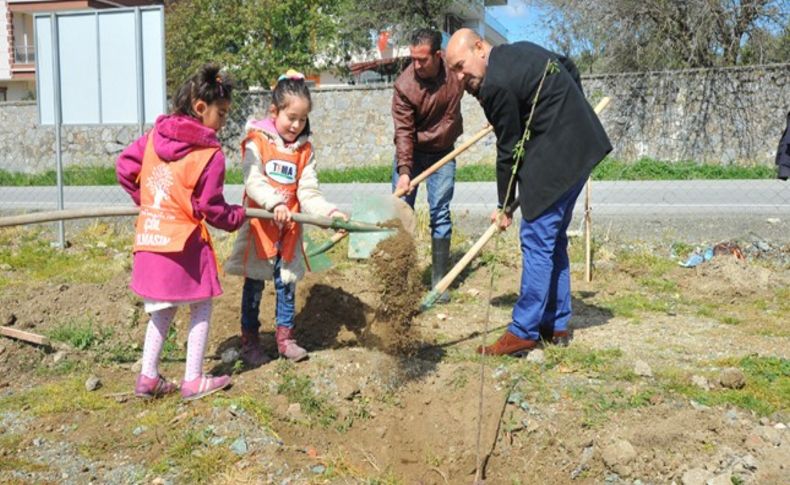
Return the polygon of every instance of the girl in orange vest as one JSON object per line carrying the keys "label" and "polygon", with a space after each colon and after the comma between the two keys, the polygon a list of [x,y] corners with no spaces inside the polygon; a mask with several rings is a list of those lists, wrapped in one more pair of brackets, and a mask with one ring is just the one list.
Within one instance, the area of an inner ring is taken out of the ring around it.
{"label": "girl in orange vest", "polygon": [[175,391],[179,388],[160,375],[158,367],[159,357],[171,323],[179,306],[189,306],[191,311],[185,373],[180,388],[184,400],[196,399],[227,387],[230,383],[229,376],[212,377],[204,374],[202,368],[213,298],[222,294],[215,257],[205,223],[226,231],[236,231],[245,220],[243,207],[226,203],[222,194],[225,172],[225,161],[216,134],[225,123],[231,100],[232,86],[230,80],[213,65],[206,65],[180,88],[174,101],[174,114],[159,116],[153,129],[123,151],[116,163],[117,179],[140,208],[136,229],[131,289],[143,298],[146,312],[150,314],[143,351],[142,369],[135,386],[135,395],[144,398],[155,398]]}
{"label": "girl in orange vest", "polygon": [[275,221],[252,219],[241,227],[230,257],[224,266],[227,273],[245,276],[241,305],[242,358],[248,365],[259,366],[270,360],[261,347],[259,336],[259,309],[264,280],[274,280],[276,292],[276,342],[279,355],[296,362],[305,359],[308,355],[306,350],[297,344],[293,332],[295,308],[295,284],[305,273],[301,226],[291,221],[291,213],[298,212],[347,219],[348,217],[325,199],[320,191],[310,139],[308,115],[312,107],[310,94],[302,74],[290,71],[281,77],[273,90],[269,117],[247,123],[247,136],[242,144],[243,169],[245,184],[245,204],[250,207],[260,207],[275,213]]}

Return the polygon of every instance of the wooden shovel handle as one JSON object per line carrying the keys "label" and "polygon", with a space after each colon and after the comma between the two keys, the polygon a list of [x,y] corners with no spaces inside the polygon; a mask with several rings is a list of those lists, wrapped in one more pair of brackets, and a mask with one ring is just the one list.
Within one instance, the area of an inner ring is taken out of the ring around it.
{"label": "wooden shovel handle", "polygon": [[[378,232],[390,230],[377,225],[353,221],[343,221],[342,219],[296,213],[291,213],[292,220],[301,224],[308,224],[326,228],[338,229],[357,232]],[[274,213],[262,209],[246,208],[245,212],[248,217],[267,219],[274,219]]]}
{"label": "wooden shovel handle", "polygon": [[[487,125],[469,139],[436,162],[416,177],[410,181],[409,185],[410,189],[415,187],[424,180],[448,162],[465,151],[493,130],[493,126]],[[392,195],[396,197],[401,197],[406,193],[406,189],[398,189]]]}
{"label": "wooden shovel handle", "polygon": [[73,209],[49,211],[44,211],[13,216],[0,217],[0,227],[5,227],[50,222],[64,220],[105,217],[128,216],[136,216],[140,210],[136,207],[106,207],[105,208]]}

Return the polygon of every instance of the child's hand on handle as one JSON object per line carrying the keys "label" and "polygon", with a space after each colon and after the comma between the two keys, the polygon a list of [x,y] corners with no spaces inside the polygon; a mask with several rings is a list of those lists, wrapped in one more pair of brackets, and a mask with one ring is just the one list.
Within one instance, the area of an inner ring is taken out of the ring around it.
{"label": "child's hand on handle", "polygon": [[333,218],[339,218],[346,222],[348,222],[350,219],[349,215],[337,209],[335,209],[330,213],[330,217]]}
{"label": "child's hand on handle", "polygon": [[273,210],[275,222],[282,223],[288,223],[291,219],[291,213],[287,207],[283,204],[279,204]]}

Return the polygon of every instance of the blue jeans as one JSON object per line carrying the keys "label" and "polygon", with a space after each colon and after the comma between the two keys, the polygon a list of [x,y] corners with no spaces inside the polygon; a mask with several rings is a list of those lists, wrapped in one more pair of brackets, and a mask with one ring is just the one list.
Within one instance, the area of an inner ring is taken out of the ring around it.
{"label": "blue jeans", "polygon": [[[276,293],[276,308],[275,315],[276,325],[290,328],[294,326],[295,306],[295,283],[285,284],[281,278],[281,259],[278,255],[275,261],[274,272],[274,282]],[[265,281],[245,278],[242,295],[241,306],[241,325],[243,330],[257,333],[260,327],[259,316],[260,303]]]}
{"label": "blue jeans", "polygon": [[557,201],[536,218],[530,221],[522,219],[520,229],[520,235],[522,258],[522,271],[520,293],[512,314],[512,321],[507,330],[522,339],[539,340],[541,328],[548,332],[567,330],[567,326],[572,314],[571,303],[569,258],[567,252],[568,241],[566,231],[572,219],[573,207],[587,179],[583,178]]}
{"label": "blue jeans", "polygon": [[[431,237],[435,239],[451,239],[452,225],[450,209],[450,204],[453,196],[456,170],[456,161],[452,159],[426,179],[430,219]],[[412,180],[452,150],[452,148],[444,152],[436,153],[425,153],[414,151],[413,156],[413,164],[411,176]],[[413,208],[417,193],[417,186],[410,194],[401,198]],[[399,176],[397,169],[397,157],[393,165],[392,187],[394,192]]]}

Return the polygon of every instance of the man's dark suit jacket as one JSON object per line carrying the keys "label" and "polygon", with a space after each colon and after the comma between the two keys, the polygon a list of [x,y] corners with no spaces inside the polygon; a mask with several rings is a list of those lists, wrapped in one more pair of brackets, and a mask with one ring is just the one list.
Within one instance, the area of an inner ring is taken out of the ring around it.
{"label": "man's dark suit jacket", "polygon": [[[534,97],[548,60],[555,58],[559,71],[546,76],[538,101],[531,127],[531,138],[525,145],[525,155],[517,174],[519,201],[523,217],[528,220],[536,218],[580,180],[587,177],[595,166],[613,149],[595,113],[583,95],[578,71],[572,61],[528,41],[494,47],[490,53],[486,74],[479,91],[478,98],[497,137],[497,160],[496,164],[499,204],[503,204],[514,161],[512,151],[522,136]],[[514,199],[511,193],[507,203],[511,204]]]}

